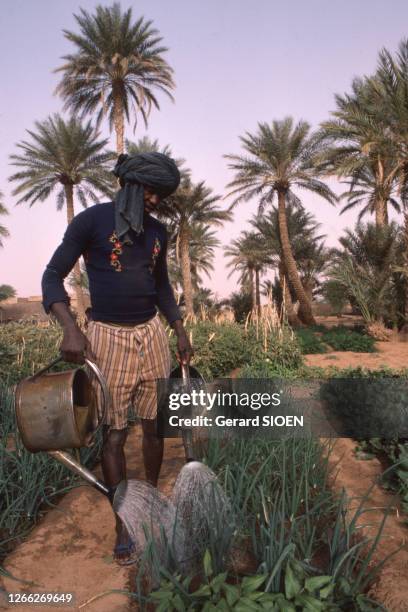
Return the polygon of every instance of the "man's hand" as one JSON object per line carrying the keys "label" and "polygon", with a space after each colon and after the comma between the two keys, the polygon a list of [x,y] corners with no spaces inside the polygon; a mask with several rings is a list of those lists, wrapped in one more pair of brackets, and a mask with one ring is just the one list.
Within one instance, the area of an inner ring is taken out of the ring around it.
{"label": "man's hand", "polygon": [[89,341],[77,325],[70,312],[68,306],[65,302],[58,302],[51,305],[51,311],[62,327],[64,333],[62,342],[60,346],[61,357],[66,361],[72,363],[83,364],[86,357],[94,361],[95,360],[91,350]]}
{"label": "man's hand", "polygon": [[172,325],[173,329],[174,329],[177,336],[177,348],[176,357],[180,364],[184,365],[188,365],[190,361],[194,354],[194,351],[192,347],[188,337],[185,329],[181,320],[176,320]]}
{"label": "man's hand", "polygon": [[85,357],[92,358],[90,344],[83,332],[78,327],[74,326],[69,328],[64,328],[64,334],[60,349],[61,355],[64,361],[72,363],[81,364],[85,364]]}

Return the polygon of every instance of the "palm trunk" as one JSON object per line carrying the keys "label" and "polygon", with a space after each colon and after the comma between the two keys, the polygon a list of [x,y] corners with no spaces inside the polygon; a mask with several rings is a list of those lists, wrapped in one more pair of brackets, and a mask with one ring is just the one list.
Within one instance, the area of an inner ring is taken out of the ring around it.
{"label": "palm trunk", "polygon": [[[85,317],[85,304],[83,292],[81,285],[80,287],[81,279],[81,273],[79,259],[75,264],[74,269],[74,273],[75,285],[74,289],[77,303],[76,309],[78,314],[81,318]],[[67,214],[67,222],[69,225],[74,217],[73,192],[73,185],[71,184],[64,185],[66,198]]]}
{"label": "palm trunk", "polygon": [[310,302],[313,300],[313,294],[314,284],[313,279],[307,279],[309,280],[304,280],[303,282],[306,293]]}
{"label": "palm trunk", "polygon": [[278,217],[280,238],[285,268],[299,304],[298,318],[307,325],[313,325],[316,323],[313,315],[311,304],[301,282],[297,268],[296,262],[293,256],[291,248],[287,224],[285,195],[285,191],[278,191]]}
{"label": "palm trunk", "polygon": [[124,152],[124,113],[122,93],[116,86],[113,91],[113,100],[114,106],[113,110],[114,120],[114,127],[116,135],[116,147],[118,156]]}
{"label": "palm trunk", "polygon": [[[404,239],[405,251],[403,261],[404,265],[408,270],[408,212],[404,212]],[[406,276],[405,282],[406,286],[405,293],[404,316],[405,321],[401,329],[401,333],[408,334],[408,277]]]}
{"label": "palm trunk", "polygon": [[301,323],[294,309],[294,308],[289,288],[289,284],[288,279],[283,262],[280,259],[279,266],[279,280],[281,288],[282,293],[282,297],[284,308],[284,314],[286,314],[287,319],[289,323],[292,327],[300,327]]}
{"label": "palm trunk", "polygon": [[376,168],[375,172],[376,178],[376,184],[378,196],[375,202],[375,216],[376,224],[377,228],[382,227],[388,224],[387,204],[387,200],[384,196],[384,165],[383,161],[380,156],[378,156]]}
{"label": "palm trunk", "polygon": [[250,287],[251,295],[252,311],[255,312],[256,308],[256,287],[254,277],[254,270],[252,267],[248,269],[250,270],[249,271]]}
{"label": "palm trunk", "polygon": [[388,224],[388,219],[387,206],[386,202],[382,199],[377,199],[375,206],[375,220],[377,228],[383,227]]}
{"label": "palm trunk", "polygon": [[185,302],[186,314],[192,316],[194,315],[193,300],[193,290],[191,273],[191,269],[189,247],[189,238],[188,233],[185,229],[181,229],[179,236],[180,257],[183,289],[184,298]]}
{"label": "palm trunk", "polygon": [[256,308],[257,314],[260,315],[261,313],[260,292],[260,273],[258,269],[255,269],[255,290]]}

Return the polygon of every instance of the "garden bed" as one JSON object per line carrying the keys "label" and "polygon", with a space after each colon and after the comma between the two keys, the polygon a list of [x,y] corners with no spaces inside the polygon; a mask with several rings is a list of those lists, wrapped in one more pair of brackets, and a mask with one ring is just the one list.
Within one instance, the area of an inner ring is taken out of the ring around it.
{"label": "garden bed", "polygon": [[[81,486],[69,492],[45,517],[41,515],[43,506],[39,504],[38,523],[26,541],[22,541],[6,559],[4,569],[24,583],[4,576],[1,585],[9,591],[75,591],[78,603],[86,610],[127,610],[130,604],[126,595],[107,593],[113,589],[135,591],[135,571],[117,567],[112,558],[114,538],[113,516],[107,500],[88,486]],[[308,558],[302,581],[327,576],[335,569],[335,559],[330,557],[328,543],[336,530],[336,512],[340,507],[337,501],[331,512],[318,514],[315,525],[325,534],[326,542],[319,542],[315,533],[312,539],[291,533],[290,524],[305,524],[303,504],[293,506],[294,512],[278,516],[276,498],[285,488],[281,476],[287,472],[281,465],[280,469],[270,468],[275,475],[272,483],[263,480],[264,499],[260,499],[259,492],[251,498],[252,507],[246,518],[270,517],[264,523],[268,528],[274,515],[277,529],[285,524],[285,545],[295,544],[301,550],[300,559]],[[249,334],[241,327],[233,325],[213,327],[210,322],[203,322],[200,327],[193,329],[199,349],[200,362],[199,369],[207,369],[208,377],[231,373],[231,355],[244,370],[260,353],[264,343],[251,329]],[[256,570],[268,572],[268,564],[273,563],[273,556],[264,560],[266,542],[255,544],[254,535],[262,524],[258,522],[257,526],[247,524],[234,546],[233,565],[228,561],[229,582],[239,586],[245,573],[253,575]],[[356,446],[351,440],[340,440],[332,455],[333,463],[342,455],[339,474],[332,487],[338,492],[344,484],[349,497],[365,493],[376,474],[369,472],[374,463],[358,461],[351,453],[349,445]],[[399,612],[399,594],[390,582],[402,580],[401,571],[407,572],[406,546],[403,542],[404,548],[388,562],[376,585],[363,585],[360,593],[355,593],[355,598],[364,592],[387,604],[387,610]],[[269,369],[277,364],[280,375],[300,375],[301,357],[294,338],[288,330],[268,338],[265,363]],[[183,450],[179,440],[166,440],[165,458],[159,486],[164,493],[169,495],[178,472],[183,464]],[[377,561],[396,548],[408,531],[394,514],[387,520],[386,535],[392,539],[382,537],[374,557]],[[127,443],[127,454],[129,462],[129,477],[144,478],[141,460],[139,427],[134,427]],[[15,354],[14,380],[33,372],[40,364],[27,358],[27,345],[24,330],[20,330],[18,350]],[[235,496],[224,472],[230,464],[239,467],[241,460],[211,456],[207,460],[230,489],[230,496]],[[11,426],[4,427],[3,450],[18,456],[19,447]],[[274,589],[280,588],[283,597],[286,587],[286,572],[301,572],[296,565],[289,569],[286,562],[281,561],[280,578],[274,578]],[[364,503],[365,508],[375,505],[385,507],[391,499],[390,494],[377,487],[380,497],[370,496]],[[44,365],[59,339],[49,334],[48,341],[52,343],[38,361]],[[359,366],[378,355],[347,352],[348,366],[354,354],[359,356]],[[377,529],[383,517],[382,509],[373,514],[365,514],[362,521],[367,524],[374,515]],[[353,539],[347,544],[337,539],[338,552],[344,555],[351,543],[358,544],[358,537],[353,535]],[[335,503],[331,490],[324,485],[325,494],[321,504]],[[319,590],[307,590],[303,581],[304,595],[320,596]],[[244,336],[247,340],[244,352],[239,352]],[[390,347],[393,343],[378,343],[381,355],[383,346]],[[310,482],[311,500],[317,500]],[[292,502],[300,492],[300,485],[296,494],[290,493]],[[363,556],[356,563],[356,569],[365,561]],[[355,508],[352,501],[348,513],[349,517]],[[211,579],[220,568],[215,565]],[[322,360],[327,355],[311,355]],[[349,452],[341,453],[343,443]],[[329,360],[325,365],[337,365]],[[59,496],[55,491],[54,504]],[[310,555],[305,556],[306,546]],[[289,599],[293,594],[285,592]],[[408,350],[408,345],[399,344]]]}
{"label": "garden bed", "polygon": [[[135,570],[117,567],[112,558],[112,549],[114,542],[114,522],[110,507],[105,497],[86,485],[72,490],[45,516],[26,541],[21,543],[6,560],[5,569],[17,578],[36,584],[32,586],[3,577],[1,584],[3,588],[15,592],[34,591],[38,592],[55,591],[75,591],[78,606],[89,602],[83,609],[97,612],[129,610],[129,602],[127,596],[106,592],[115,589],[134,590]],[[333,485],[339,493],[344,486],[349,497],[359,497],[365,494],[369,486],[381,472],[381,466],[372,461],[362,461],[355,458],[353,452],[355,444],[350,440],[338,440],[332,452],[331,461],[338,473]],[[377,528],[383,517],[382,509],[391,504],[392,511],[387,520],[384,534],[376,554],[376,561],[381,559],[400,545],[407,536],[407,531],[397,513],[396,499],[376,485],[365,503],[366,507],[382,508],[362,518],[363,523],[372,523]],[[395,589],[395,584],[403,585],[408,567],[408,553],[405,540],[404,548],[390,559],[370,593],[374,597],[387,604],[389,612],[402,612],[406,608],[397,606],[406,596],[402,588]],[[184,463],[183,448],[178,439],[166,440],[165,457],[159,487],[162,492],[169,495],[178,472]],[[127,446],[127,454],[130,478],[144,478],[140,451],[141,439],[139,427],[134,427],[131,432]],[[242,550],[240,556],[235,555],[235,570],[242,575],[246,571],[254,573],[253,556]],[[357,502],[352,500],[350,507],[353,513]],[[103,598],[91,599],[103,593]]]}
{"label": "garden bed", "polygon": [[399,497],[385,490],[380,484],[384,466],[375,458],[368,461],[359,459],[355,454],[356,443],[349,439],[338,439],[331,455],[330,461],[335,470],[336,477],[333,481],[333,488],[339,492],[344,488],[349,496],[351,509],[355,508],[358,502],[366,493],[371,484],[375,483],[365,503],[366,507],[374,509],[367,515],[372,526],[364,529],[369,536],[374,537],[383,519],[385,510],[390,509],[385,525],[384,531],[374,556],[377,562],[401,547],[397,554],[393,555],[380,573],[378,579],[370,590],[370,594],[376,599],[384,604],[389,612],[406,612],[408,597],[408,582],[405,578],[408,574],[408,528],[406,522],[406,516],[401,511],[401,503]]}

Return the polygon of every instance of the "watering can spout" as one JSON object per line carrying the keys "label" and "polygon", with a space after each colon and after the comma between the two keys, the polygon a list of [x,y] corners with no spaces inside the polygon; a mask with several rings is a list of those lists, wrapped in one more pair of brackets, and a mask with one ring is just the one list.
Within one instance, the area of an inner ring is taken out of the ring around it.
{"label": "watering can spout", "polygon": [[48,451],[49,455],[64,465],[71,471],[78,475],[104,494],[109,497],[111,493],[110,489],[89,470],[73,459],[73,457],[69,453],[62,451],[56,450],[54,451]]}

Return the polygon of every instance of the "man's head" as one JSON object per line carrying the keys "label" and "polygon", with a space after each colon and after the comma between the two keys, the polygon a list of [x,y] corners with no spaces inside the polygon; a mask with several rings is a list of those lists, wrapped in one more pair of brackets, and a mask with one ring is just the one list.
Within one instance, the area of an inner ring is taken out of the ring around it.
{"label": "man's head", "polygon": [[159,202],[173,193],[177,188],[180,182],[180,173],[173,159],[163,154],[155,152],[132,155],[132,156],[121,154],[113,171],[119,179],[122,188],[116,198],[116,232],[119,237],[125,234],[131,227],[137,234],[142,231],[143,211],[152,212]]}
{"label": "man's head", "polygon": [[150,187],[145,185],[143,186],[144,192],[144,208],[145,212],[149,213],[153,212],[160,202],[161,200],[160,196],[154,192],[154,190]]}
{"label": "man's head", "polygon": [[148,188],[162,198],[167,197],[177,189],[180,181],[180,173],[173,159],[164,154],[156,152],[151,152],[132,155],[120,154],[113,172],[119,179],[122,188],[127,184],[133,184],[138,183]]}

